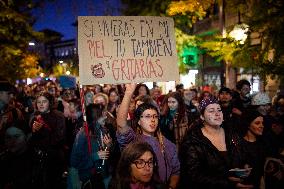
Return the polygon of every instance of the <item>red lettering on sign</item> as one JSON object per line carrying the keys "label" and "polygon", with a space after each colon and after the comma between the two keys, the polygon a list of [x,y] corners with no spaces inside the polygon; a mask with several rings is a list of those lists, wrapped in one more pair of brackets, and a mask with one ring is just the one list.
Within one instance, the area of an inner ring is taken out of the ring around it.
{"label": "red lettering on sign", "polygon": [[87,40],[88,47],[89,49],[89,53],[91,58],[102,58],[109,57],[106,53],[104,47],[104,42],[103,40],[97,41],[91,40]]}
{"label": "red lettering on sign", "polygon": [[163,68],[160,64],[160,60],[158,59],[149,59],[145,58],[147,59],[116,59],[112,61],[112,71],[113,77],[117,82],[118,80],[127,81],[127,80],[131,81],[135,79],[156,78],[161,78],[163,75]]}

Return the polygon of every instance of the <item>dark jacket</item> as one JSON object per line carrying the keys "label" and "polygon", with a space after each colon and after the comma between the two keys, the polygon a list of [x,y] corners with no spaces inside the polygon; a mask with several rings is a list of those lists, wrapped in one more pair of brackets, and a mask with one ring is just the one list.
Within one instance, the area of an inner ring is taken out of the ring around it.
{"label": "dark jacket", "polygon": [[[35,188],[39,188],[43,189],[54,188],[59,187],[61,183],[61,177],[63,172],[66,165],[64,154],[65,150],[64,151],[65,133],[65,119],[62,113],[55,110],[48,113],[41,114],[44,124],[42,128],[36,132],[31,135],[30,142],[31,146],[35,153],[33,157],[34,161],[33,180],[33,184]],[[30,128],[37,117],[33,116],[30,122]]]}
{"label": "dark jacket", "polygon": [[234,188],[234,184],[228,180],[228,173],[229,169],[239,167],[243,167],[243,158],[241,155],[242,150],[239,136],[234,132],[230,130],[225,130],[226,141],[227,151],[224,156],[202,133],[200,124],[188,132],[184,139],[183,143],[180,149],[181,175],[180,188],[217,188],[219,189]]}

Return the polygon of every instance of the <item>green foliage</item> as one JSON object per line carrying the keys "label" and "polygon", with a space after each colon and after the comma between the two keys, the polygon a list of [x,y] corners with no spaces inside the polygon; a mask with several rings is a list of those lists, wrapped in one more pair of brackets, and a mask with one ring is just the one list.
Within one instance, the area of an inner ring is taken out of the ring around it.
{"label": "green foliage", "polygon": [[[241,11],[244,22],[248,24],[250,29],[250,33],[254,32],[258,32],[260,35],[261,44],[254,46],[251,45],[251,40],[249,39],[247,40],[245,45],[236,53],[234,53],[234,62],[244,62],[248,66],[252,67],[259,74],[264,77],[266,75],[283,76],[284,64],[284,20],[284,2],[281,0],[253,0],[249,1],[239,0],[228,0],[227,6],[229,10],[236,9],[236,6],[238,6],[237,10]],[[274,56],[271,60],[268,55],[271,50],[274,50]]]}
{"label": "green foliage", "polygon": [[174,19],[177,27],[183,31],[188,32],[190,28],[192,28],[193,24],[195,24],[198,20],[202,20],[206,15],[208,10],[212,8],[214,3],[214,0],[185,0],[181,1],[171,1],[171,2],[168,7],[167,11],[167,15],[172,16]]}
{"label": "green foliage", "polygon": [[35,32],[32,27],[34,20],[31,14],[31,10],[38,4],[30,0],[23,1],[17,0],[11,0],[7,1],[0,1],[0,37],[1,41],[0,46],[0,75],[12,81],[19,79],[25,78],[34,75],[37,69],[37,56],[28,51],[28,44],[31,40],[38,39],[42,37],[41,33]]}
{"label": "green foliage", "polygon": [[[199,42],[197,37],[188,34],[193,23],[205,16],[205,10],[211,6],[212,0],[195,0],[190,2],[186,1],[183,3],[183,7],[186,8],[188,4],[189,9],[185,9],[184,8],[184,12],[179,12],[179,10],[183,10],[179,6],[179,4],[175,4],[175,1],[167,0],[139,0],[135,1],[129,0],[121,0],[124,5],[123,10],[123,14],[131,16],[170,16],[174,18],[175,23],[175,27],[176,45],[178,53],[178,62],[180,73],[186,73],[193,65],[185,65],[183,62],[183,54],[182,56],[183,49],[193,47],[197,47]],[[195,68],[198,65],[194,65]]]}
{"label": "green foliage", "polygon": [[185,73],[189,70],[188,69],[192,68],[192,66],[196,68],[197,65],[188,65],[184,64],[184,58],[183,53],[184,55],[184,49],[188,49],[194,47],[196,49],[199,43],[199,38],[195,36],[185,34],[185,33],[180,30],[181,29],[176,28],[175,30],[176,42],[176,46],[178,54],[178,61],[180,72],[181,73]]}
{"label": "green foliage", "polygon": [[121,0],[121,1],[123,4],[122,13],[127,16],[162,16],[166,14],[166,10],[168,6],[171,1],[169,0],[134,0],[136,1],[130,0]]}
{"label": "green foliage", "polygon": [[229,38],[223,38],[222,36],[218,35],[210,39],[205,40],[200,43],[200,47],[206,50],[207,53],[212,56],[218,59],[216,60],[219,61],[224,60],[227,62],[232,62],[234,58],[234,53],[238,52],[240,49],[239,44],[233,40]]}

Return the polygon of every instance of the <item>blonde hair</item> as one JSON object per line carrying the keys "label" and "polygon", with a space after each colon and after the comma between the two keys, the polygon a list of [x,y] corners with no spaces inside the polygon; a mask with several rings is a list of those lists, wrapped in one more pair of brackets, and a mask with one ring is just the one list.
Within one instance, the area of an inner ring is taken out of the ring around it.
{"label": "blonde hair", "polygon": [[100,96],[103,98],[104,98],[104,99],[106,103],[106,106],[109,102],[109,100],[107,95],[103,93],[98,93],[94,95],[93,100],[96,100],[94,99]]}

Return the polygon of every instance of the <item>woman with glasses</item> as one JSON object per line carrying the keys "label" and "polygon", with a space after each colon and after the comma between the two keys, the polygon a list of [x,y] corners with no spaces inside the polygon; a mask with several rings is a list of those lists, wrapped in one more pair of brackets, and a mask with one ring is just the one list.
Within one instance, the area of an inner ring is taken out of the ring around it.
{"label": "woman with glasses", "polygon": [[148,143],[142,142],[133,142],[126,147],[123,151],[120,159],[118,165],[115,178],[111,183],[109,189],[153,189],[162,188],[162,185],[158,175],[157,159],[154,152],[152,148]]}
{"label": "woman with glasses", "polygon": [[160,178],[164,183],[168,185],[168,188],[176,188],[179,178],[179,172],[180,166],[177,154],[177,150],[175,145],[163,136],[160,131],[158,126],[159,122],[159,112],[156,106],[150,104],[144,103],[138,106],[135,112],[135,119],[137,128],[136,133],[127,123],[127,118],[129,107],[134,90],[135,90],[136,84],[127,84],[125,94],[121,104],[118,111],[117,118],[117,138],[118,142],[122,148],[129,144],[131,142],[135,140],[147,142],[153,149],[157,158],[157,162],[159,169],[159,174]]}

